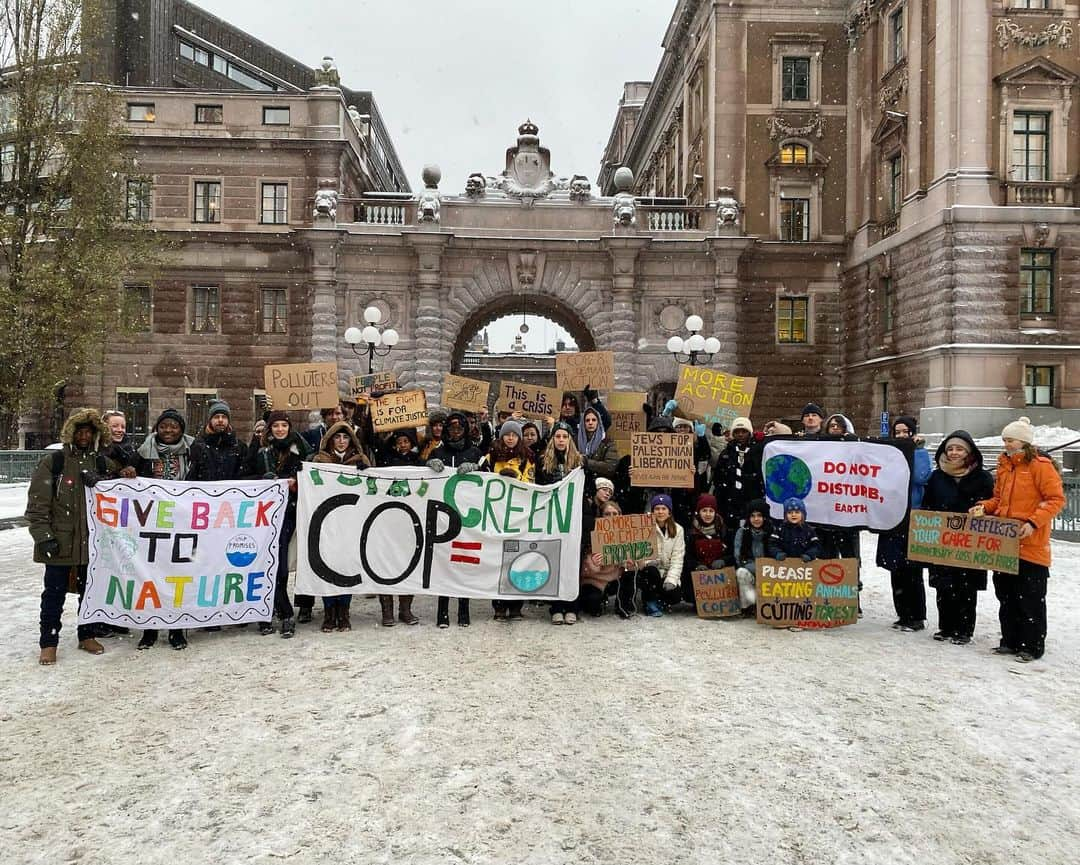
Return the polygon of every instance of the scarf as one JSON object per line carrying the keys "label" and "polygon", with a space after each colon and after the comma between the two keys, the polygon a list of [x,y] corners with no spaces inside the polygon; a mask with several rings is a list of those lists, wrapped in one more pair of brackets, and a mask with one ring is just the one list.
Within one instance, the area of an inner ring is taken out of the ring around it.
{"label": "scarf", "polygon": [[938,466],[941,471],[951,477],[958,479],[967,475],[973,470],[974,466],[968,463],[968,458],[965,458],[964,462],[960,464],[949,461],[944,454],[938,459]]}
{"label": "scarf", "polygon": [[603,442],[605,434],[602,423],[598,423],[596,431],[590,436],[587,435],[583,416],[578,426],[576,443],[579,451],[583,457],[593,457]]}
{"label": "scarf", "polygon": [[155,464],[155,477],[165,480],[181,480],[186,476],[189,462],[189,448],[194,439],[191,435],[183,435],[178,443],[166,445],[159,442],[156,434],[151,434],[145,439],[138,452],[143,459],[151,461]]}

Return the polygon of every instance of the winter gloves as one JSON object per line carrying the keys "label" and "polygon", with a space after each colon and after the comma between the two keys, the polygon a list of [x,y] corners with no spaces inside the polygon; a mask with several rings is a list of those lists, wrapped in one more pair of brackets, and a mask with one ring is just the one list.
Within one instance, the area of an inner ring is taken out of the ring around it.
{"label": "winter gloves", "polygon": [[675,411],[678,407],[678,400],[672,399],[667,401],[662,412],[662,416],[669,417],[673,416]]}
{"label": "winter gloves", "polygon": [[443,461],[436,458],[428,460],[427,465],[428,468],[437,473],[442,473],[445,469],[445,465]]}
{"label": "winter gloves", "polygon": [[[463,462],[456,470],[456,474],[464,474],[478,471],[478,464],[473,462]],[[443,472],[446,467],[444,461],[434,458],[429,460],[426,464],[428,468],[437,473]]]}
{"label": "winter gloves", "polygon": [[586,385],[583,391],[583,396],[585,397],[586,403],[593,404],[598,398],[598,392],[591,388],[591,383]]}
{"label": "winter gloves", "polygon": [[37,543],[37,549],[41,556],[48,560],[60,554],[61,549],[59,541],[53,537]]}
{"label": "winter gloves", "polygon": [[478,470],[478,464],[473,462],[463,462],[457,469],[456,473],[460,475],[475,472]]}

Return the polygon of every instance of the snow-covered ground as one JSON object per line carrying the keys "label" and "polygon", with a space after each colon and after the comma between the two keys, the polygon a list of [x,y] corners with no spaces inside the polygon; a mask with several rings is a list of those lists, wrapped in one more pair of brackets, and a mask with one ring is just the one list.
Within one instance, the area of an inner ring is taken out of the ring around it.
{"label": "snow-covered ground", "polygon": [[0,519],[23,516],[26,508],[29,482],[22,483],[0,484]]}
{"label": "snow-covered ground", "polygon": [[[1040,448],[1046,450],[1059,447],[1080,440],[1080,431],[1057,425],[1037,425],[1033,427],[1035,444]],[[992,435],[975,439],[976,444],[981,448],[1002,448],[1002,440],[1000,435]]]}
{"label": "snow-covered ground", "polygon": [[863,621],[832,632],[777,632],[749,621],[702,621],[685,614],[623,622],[611,617],[553,629],[537,607],[513,626],[492,622],[486,604],[474,603],[474,627],[436,630],[433,599],[418,600],[422,626],[380,629],[375,600],[356,599],[353,632],[325,635],[306,625],[291,642],[250,629],[193,635],[190,650],[136,652],[133,639],[110,640],[102,658],[75,651],[74,610],[69,610],[57,667],[36,665],[39,576],[25,528],[0,532],[0,561],[10,605],[0,622],[1,848],[7,863],[202,863],[206,862],[507,863],[830,863],[1044,865],[1075,863],[1080,835],[1080,631],[1080,597],[1074,589],[1080,546],[1055,542],[1047,656],[1030,666],[989,654],[998,636],[993,592],[982,594],[976,640],[965,648],[895,631],[886,574],[867,568]]}

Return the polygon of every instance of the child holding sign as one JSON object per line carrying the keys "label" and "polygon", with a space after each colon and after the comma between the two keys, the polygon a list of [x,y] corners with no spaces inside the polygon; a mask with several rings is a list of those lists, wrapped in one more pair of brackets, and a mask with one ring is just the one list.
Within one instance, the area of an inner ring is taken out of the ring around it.
{"label": "child holding sign", "polygon": [[788,555],[801,557],[803,561],[808,562],[820,557],[821,553],[820,541],[814,528],[806,523],[806,509],[803,500],[793,497],[784,502],[785,521],[774,528],[769,540],[768,548],[770,557],[782,562]]}
{"label": "child holding sign", "polygon": [[748,516],[736,532],[734,544],[734,556],[737,567],[736,576],[744,615],[752,615],[756,604],[756,559],[768,557],[768,546],[773,527],[769,518],[768,504],[763,499],[755,499],[748,505]]}

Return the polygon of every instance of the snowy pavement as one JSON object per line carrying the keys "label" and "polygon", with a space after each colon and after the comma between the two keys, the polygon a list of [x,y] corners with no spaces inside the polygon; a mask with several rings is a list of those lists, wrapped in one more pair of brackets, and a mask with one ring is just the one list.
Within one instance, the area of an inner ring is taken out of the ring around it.
{"label": "snowy pavement", "polygon": [[75,651],[74,611],[69,609],[56,668],[35,663],[39,577],[26,528],[0,532],[0,563],[12,604],[0,623],[0,774],[4,788],[0,838],[5,863],[143,863],[605,863],[788,863],[1072,865],[1080,838],[1080,633],[1077,629],[1080,546],[1055,542],[1047,656],[1029,666],[989,654],[998,636],[993,592],[981,594],[976,641],[965,648],[895,631],[886,573],[867,569],[863,621],[832,632],[773,631],[750,621],[701,621],[684,614],[622,622],[612,616],[553,629],[535,606],[525,608],[528,620],[510,625],[491,622],[488,605],[474,601],[474,627],[436,630],[433,599],[418,600],[421,627],[379,628],[376,601],[356,598],[352,633],[322,635],[315,621],[289,642],[248,629],[194,634],[189,650],[136,652],[132,638],[107,641],[107,654],[96,658]]}
{"label": "snowy pavement", "polygon": [[29,482],[0,484],[0,520],[22,517],[26,510]]}

